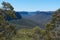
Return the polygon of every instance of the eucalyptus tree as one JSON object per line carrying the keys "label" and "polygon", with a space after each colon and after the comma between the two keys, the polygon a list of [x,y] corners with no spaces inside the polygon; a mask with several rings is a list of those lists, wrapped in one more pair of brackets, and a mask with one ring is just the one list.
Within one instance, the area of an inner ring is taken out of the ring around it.
{"label": "eucalyptus tree", "polygon": [[2,2],[2,8],[0,8],[0,38],[7,40],[11,40],[12,37],[15,33],[16,35],[16,30],[15,26],[8,23],[8,20],[6,20],[7,16],[10,16],[12,18],[16,18],[14,9],[10,3],[6,2]]}
{"label": "eucalyptus tree", "polygon": [[[56,28],[60,27],[60,9],[59,9],[57,10],[56,10],[52,16],[51,22],[49,23],[47,23],[47,24],[43,33],[42,32],[43,36],[43,39],[46,40],[57,40],[57,33],[56,35],[57,31],[56,33],[57,29]],[[60,40],[60,39],[59,38],[59,40]]]}

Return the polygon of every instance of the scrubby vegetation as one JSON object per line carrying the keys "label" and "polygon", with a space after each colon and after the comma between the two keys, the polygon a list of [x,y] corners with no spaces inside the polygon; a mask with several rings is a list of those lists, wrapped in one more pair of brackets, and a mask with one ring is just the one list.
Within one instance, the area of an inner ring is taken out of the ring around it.
{"label": "scrubby vegetation", "polygon": [[44,30],[39,27],[34,27],[36,28],[28,29],[22,29],[18,30],[16,35],[14,35],[16,36],[11,39],[15,40],[60,40],[60,35],[59,37],[60,33],[59,31],[44,29]]}
{"label": "scrubby vegetation", "polygon": [[59,9],[56,11],[54,13],[52,17],[51,22],[47,23],[44,29],[43,29],[38,26],[37,26],[33,28],[30,28],[26,29],[28,28],[24,28],[17,30],[16,31],[16,27],[14,25],[7,23],[9,22],[5,19],[7,15],[11,17],[12,18],[16,18],[15,13],[14,15],[15,11],[13,10],[14,8],[8,3],[4,2],[2,3],[3,7],[1,8],[0,9],[0,40],[60,40],[60,30],[57,28],[60,28],[60,9]]}
{"label": "scrubby vegetation", "polygon": [[0,7],[0,39],[3,40],[11,40],[12,36],[14,36],[16,33],[16,29],[14,25],[9,24],[7,20],[6,19],[7,17],[5,16],[10,16],[12,18],[16,18],[15,14],[13,13],[15,13],[14,9],[9,3],[3,2],[2,5],[3,5],[1,9]]}

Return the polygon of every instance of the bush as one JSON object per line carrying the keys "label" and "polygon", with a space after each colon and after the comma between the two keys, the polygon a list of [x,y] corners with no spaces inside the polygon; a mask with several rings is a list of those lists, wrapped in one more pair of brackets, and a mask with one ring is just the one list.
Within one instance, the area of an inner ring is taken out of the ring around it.
{"label": "bush", "polygon": [[36,34],[41,34],[41,31],[40,27],[36,26],[37,27],[33,28],[33,32]]}

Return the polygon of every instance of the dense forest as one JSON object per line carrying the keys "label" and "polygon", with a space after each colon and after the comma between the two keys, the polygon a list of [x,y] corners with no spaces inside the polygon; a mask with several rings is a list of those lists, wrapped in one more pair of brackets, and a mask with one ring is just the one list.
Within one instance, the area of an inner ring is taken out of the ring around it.
{"label": "dense forest", "polygon": [[13,19],[17,18],[15,14],[17,12],[15,12],[13,7],[10,3],[4,2],[2,2],[2,7],[0,9],[0,40],[60,40],[60,9],[59,9],[53,12],[55,13],[53,14],[50,22],[46,24],[45,28],[43,29],[38,26],[36,26],[33,28],[21,28],[17,30],[16,27],[16,25],[14,24],[10,24],[8,20],[5,19],[8,17],[8,16],[12,18]]}

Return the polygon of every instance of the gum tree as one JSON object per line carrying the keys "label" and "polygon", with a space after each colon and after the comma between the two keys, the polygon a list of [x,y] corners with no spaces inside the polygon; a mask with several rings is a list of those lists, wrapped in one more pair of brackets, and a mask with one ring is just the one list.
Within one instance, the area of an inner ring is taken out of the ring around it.
{"label": "gum tree", "polygon": [[10,3],[6,2],[2,2],[2,8],[0,8],[0,39],[3,40],[1,39],[7,40],[11,40],[12,37],[15,33],[16,35],[16,29],[14,25],[9,24],[7,20],[6,21],[7,16],[10,16],[12,18],[16,18],[14,9]]}

